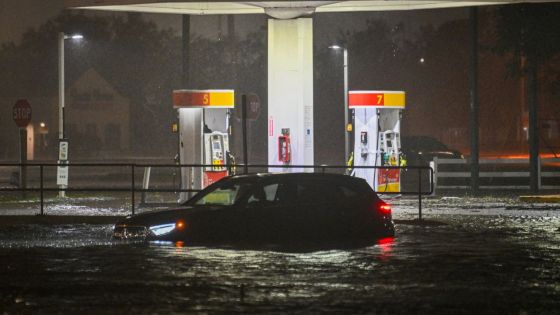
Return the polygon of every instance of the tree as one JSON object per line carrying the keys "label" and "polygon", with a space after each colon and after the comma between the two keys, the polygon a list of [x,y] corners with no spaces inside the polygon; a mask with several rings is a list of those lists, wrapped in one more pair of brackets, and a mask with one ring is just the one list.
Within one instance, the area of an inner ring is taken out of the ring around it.
{"label": "tree", "polygon": [[557,59],[555,58],[560,52],[560,38],[557,31],[560,27],[560,6],[553,4],[524,4],[520,5],[505,6],[496,11],[496,41],[495,50],[502,55],[510,54],[512,63],[520,62],[522,66],[519,70],[512,73],[517,76],[526,75],[528,80],[527,93],[527,102],[529,109],[529,139],[530,153],[531,191],[538,192],[538,186],[539,127],[537,114],[539,89],[539,73]]}
{"label": "tree", "polygon": [[[560,27],[560,5],[549,3],[544,4],[531,4],[509,5],[500,7],[495,12],[496,25],[495,30],[495,34],[496,43],[494,47],[494,51],[505,56],[509,56],[511,62],[518,66],[518,61],[523,57],[533,60],[539,65],[544,65],[560,52],[560,36],[558,36],[558,30]],[[516,72],[511,72],[516,75],[520,75],[524,72]],[[521,69],[520,70],[525,71],[528,69]]]}

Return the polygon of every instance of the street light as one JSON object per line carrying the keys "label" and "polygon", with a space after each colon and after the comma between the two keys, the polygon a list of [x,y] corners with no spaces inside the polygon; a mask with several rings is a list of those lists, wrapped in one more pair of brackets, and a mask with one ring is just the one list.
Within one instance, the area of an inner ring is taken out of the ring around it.
{"label": "street light", "polygon": [[345,160],[345,164],[348,162],[349,156],[350,131],[348,129],[348,88],[348,55],[347,48],[339,45],[332,45],[327,48],[337,50],[343,49],[343,60],[344,82],[344,117],[345,127],[344,125],[345,131],[345,154],[344,156]]}
{"label": "street light", "polygon": [[[58,71],[59,69],[59,159],[58,164],[67,164],[67,145],[63,146],[60,143],[64,142],[64,119],[65,97],[64,58],[64,40],[69,39],[78,40],[83,39],[83,35],[79,34],[67,35],[62,32],[60,32],[58,36],[59,50],[59,64]],[[62,177],[66,178],[67,183],[67,176],[68,172],[67,167],[63,167],[59,166],[57,172],[57,178],[59,179]],[[65,197],[65,191],[59,191],[59,197]],[[66,188],[65,184],[59,184],[60,189]],[[66,150],[66,153],[61,151]],[[64,171],[66,175],[63,176]]]}

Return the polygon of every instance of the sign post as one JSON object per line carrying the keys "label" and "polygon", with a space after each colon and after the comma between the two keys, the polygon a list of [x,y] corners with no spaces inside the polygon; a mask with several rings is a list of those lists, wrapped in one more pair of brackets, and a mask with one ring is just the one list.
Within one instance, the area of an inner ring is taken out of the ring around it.
{"label": "sign post", "polygon": [[[248,155],[247,138],[248,134],[247,125],[247,120],[256,120],[260,112],[260,100],[257,94],[252,93],[248,94],[242,94],[242,102],[240,118],[242,123],[243,152],[244,160],[244,173],[247,174],[248,172]],[[236,112],[239,113],[239,111]]]}
{"label": "sign post", "polygon": [[[257,119],[260,114],[260,99],[258,95],[253,93],[250,93],[245,95],[246,99],[246,113],[247,111],[246,117],[248,120],[253,121]],[[243,112],[242,108],[237,108],[235,111],[235,115],[237,119],[242,120],[243,118]]]}
{"label": "sign post", "polygon": [[[68,158],[68,139],[61,139],[59,142],[59,158],[58,162],[59,166],[57,168],[57,185],[59,185],[61,189],[65,189],[68,185],[68,168],[67,164]],[[61,190],[59,193],[59,197],[65,197],[65,190]]]}
{"label": "sign post", "polygon": [[[32,114],[32,109],[28,101],[24,99],[19,99],[13,107],[13,117],[14,121],[19,128],[20,139],[19,143],[20,157],[20,161],[19,184],[19,188],[24,189],[26,188],[26,169],[25,165],[27,160],[27,127],[31,120]],[[24,199],[26,195],[25,191],[22,191],[22,196]]]}

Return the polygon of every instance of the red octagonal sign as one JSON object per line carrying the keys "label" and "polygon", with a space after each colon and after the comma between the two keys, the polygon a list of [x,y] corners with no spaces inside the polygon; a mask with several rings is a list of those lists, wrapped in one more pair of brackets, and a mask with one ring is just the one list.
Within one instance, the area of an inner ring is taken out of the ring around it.
{"label": "red octagonal sign", "polygon": [[24,99],[22,99],[17,101],[13,107],[13,118],[16,124],[21,128],[25,128],[30,123],[32,115],[32,110],[30,105],[28,101]]}

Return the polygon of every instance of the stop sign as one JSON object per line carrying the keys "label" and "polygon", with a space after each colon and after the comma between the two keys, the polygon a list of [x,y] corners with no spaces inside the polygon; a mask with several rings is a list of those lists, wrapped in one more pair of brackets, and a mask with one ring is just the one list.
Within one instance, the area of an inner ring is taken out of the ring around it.
{"label": "stop sign", "polygon": [[32,114],[32,110],[30,105],[28,101],[24,99],[22,99],[17,101],[13,107],[13,118],[15,122],[20,128],[24,128],[28,125],[31,120]]}
{"label": "stop sign", "polygon": [[247,97],[247,108],[248,112],[247,115],[248,119],[256,120],[258,118],[260,111],[260,99],[257,94],[250,93]]}
{"label": "stop sign", "polygon": [[[250,120],[256,120],[258,117],[260,113],[260,99],[257,94],[251,93],[246,95],[247,109],[247,119]],[[240,106],[235,109],[235,114],[238,119],[242,119],[242,110],[241,106]]]}

